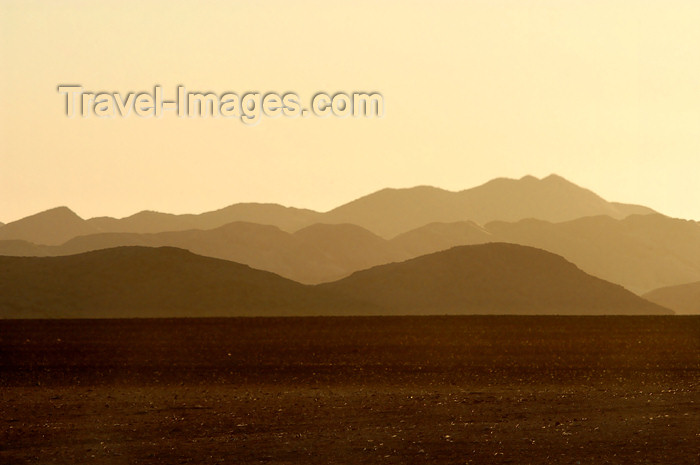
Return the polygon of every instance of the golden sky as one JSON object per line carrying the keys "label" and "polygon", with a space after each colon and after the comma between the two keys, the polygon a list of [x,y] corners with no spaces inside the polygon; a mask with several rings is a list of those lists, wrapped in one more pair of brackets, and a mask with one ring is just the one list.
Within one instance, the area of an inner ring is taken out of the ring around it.
{"label": "golden sky", "polygon": [[[260,201],[325,210],[384,187],[404,187],[426,184],[459,191],[496,177],[559,174],[612,200],[644,204],[669,215],[700,220],[700,1],[521,1],[279,1],[224,2],[114,1],[23,2],[2,1],[0,9],[0,221],[6,222],[62,204],[84,216],[124,216],[146,209],[178,213],[205,211],[244,201]],[[80,84],[87,90],[118,92],[149,91],[156,83],[172,95],[178,83],[199,91],[295,91],[303,98],[319,91],[379,91],[385,96],[386,113],[383,119],[265,119],[254,128],[229,119],[66,118],[58,84]]]}

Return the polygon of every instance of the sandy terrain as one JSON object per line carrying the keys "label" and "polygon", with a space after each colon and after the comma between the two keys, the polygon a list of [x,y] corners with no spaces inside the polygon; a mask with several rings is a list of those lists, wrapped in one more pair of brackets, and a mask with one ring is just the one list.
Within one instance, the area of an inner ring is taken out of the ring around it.
{"label": "sandy terrain", "polygon": [[5,464],[217,464],[327,464],[431,463],[594,464],[615,463],[699,464],[700,455],[700,317],[471,317],[406,317],[348,318],[0,321],[0,463]]}

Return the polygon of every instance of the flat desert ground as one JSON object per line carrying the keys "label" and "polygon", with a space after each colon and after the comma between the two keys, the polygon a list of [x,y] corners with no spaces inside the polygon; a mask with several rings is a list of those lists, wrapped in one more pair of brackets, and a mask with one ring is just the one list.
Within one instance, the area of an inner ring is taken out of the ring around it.
{"label": "flat desert ground", "polygon": [[0,463],[5,464],[405,464],[698,464],[700,460],[700,317],[570,317],[468,316],[461,317],[271,318],[110,320],[0,320]]}

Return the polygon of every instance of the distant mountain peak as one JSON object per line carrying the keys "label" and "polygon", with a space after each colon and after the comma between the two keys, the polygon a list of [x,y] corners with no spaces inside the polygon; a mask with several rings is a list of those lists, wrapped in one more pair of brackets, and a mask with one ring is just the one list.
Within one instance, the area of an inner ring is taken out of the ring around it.
{"label": "distant mountain peak", "polygon": [[539,180],[539,182],[543,185],[555,186],[579,191],[594,195],[599,198],[601,197],[589,190],[557,174],[551,174]]}
{"label": "distant mountain peak", "polygon": [[536,177],[532,175],[525,175],[519,179],[519,181],[528,182],[536,182],[540,180]]}
{"label": "distant mountain peak", "polygon": [[0,240],[16,239],[25,240],[37,244],[58,245],[78,235],[95,233],[97,230],[88,225],[85,221],[68,207],[61,206],[34,214],[3,226],[0,232]]}
{"label": "distant mountain peak", "polygon": [[485,184],[496,183],[527,184],[532,184],[561,183],[581,188],[581,187],[562,176],[555,173],[553,173],[541,178],[530,174],[528,174],[518,178],[498,177],[486,182]]}
{"label": "distant mountain peak", "polygon": [[474,189],[478,189],[482,187],[497,187],[504,186],[533,187],[537,186],[558,184],[577,188],[585,191],[585,189],[557,174],[553,174],[540,178],[530,174],[518,178],[500,177],[495,178],[477,187],[466,189],[460,192],[468,192]]}
{"label": "distant mountain peak", "polygon": [[82,220],[82,218],[69,208],[66,206],[59,206],[57,207],[51,208],[47,210],[39,212],[26,218],[29,218],[43,216],[49,217],[50,216],[60,216],[71,217],[76,218]]}
{"label": "distant mountain peak", "polygon": [[559,181],[559,182],[563,181],[567,183],[573,184],[572,182],[565,178],[555,173],[553,173],[549,175],[543,178],[542,177],[542,181],[548,181],[546,180],[553,181]]}

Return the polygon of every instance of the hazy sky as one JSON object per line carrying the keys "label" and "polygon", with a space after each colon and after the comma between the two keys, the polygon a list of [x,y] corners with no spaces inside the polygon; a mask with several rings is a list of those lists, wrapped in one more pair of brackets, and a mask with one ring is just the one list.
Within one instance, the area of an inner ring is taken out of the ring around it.
{"label": "hazy sky", "polygon": [[[124,216],[146,209],[177,213],[205,211],[244,201],[260,201],[325,210],[381,188],[428,184],[459,191],[496,177],[559,174],[612,200],[645,204],[672,216],[700,219],[700,5],[699,1],[421,1],[347,2],[281,1],[219,2],[0,2],[0,221],[7,222],[54,206],[67,205],[82,216]],[[294,91],[305,97],[319,91],[379,91],[385,96],[386,112],[384,119],[268,119],[253,127],[226,119],[66,118],[58,84],[82,84],[88,91],[146,91],[159,84],[172,95],[177,84],[201,91]]]}

